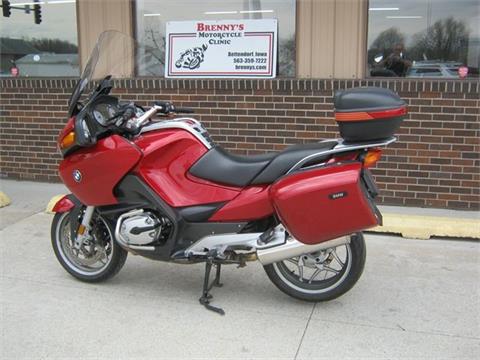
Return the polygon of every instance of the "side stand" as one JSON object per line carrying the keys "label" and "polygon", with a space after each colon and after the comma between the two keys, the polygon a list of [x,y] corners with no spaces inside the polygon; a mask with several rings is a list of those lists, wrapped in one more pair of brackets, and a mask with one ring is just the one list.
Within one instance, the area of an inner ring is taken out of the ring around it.
{"label": "side stand", "polygon": [[213,257],[209,257],[206,263],[205,271],[205,275],[203,287],[202,296],[199,300],[200,304],[204,305],[206,309],[213,311],[221,315],[226,315],[223,309],[210,305],[210,300],[214,297],[209,293],[212,287],[221,287],[223,284],[220,283],[220,278],[221,266],[220,262],[215,264],[216,268],[216,275],[214,280],[211,285],[209,283],[210,275],[213,263]]}

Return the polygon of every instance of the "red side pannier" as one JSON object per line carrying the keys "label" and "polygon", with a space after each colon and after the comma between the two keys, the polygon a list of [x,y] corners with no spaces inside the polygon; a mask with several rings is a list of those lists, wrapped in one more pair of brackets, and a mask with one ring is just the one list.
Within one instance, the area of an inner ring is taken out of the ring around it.
{"label": "red side pannier", "polygon": [[270,195],[276,211],[282,222],[293,237],[304,244],[315,244],[359,231],[378,225],[382,220],[376,215],[378,211],[372,201],[368,197],[366,188],[361,177],[362,167],[360,162],[335,165],[301,172],[284,177],[272,185]]}

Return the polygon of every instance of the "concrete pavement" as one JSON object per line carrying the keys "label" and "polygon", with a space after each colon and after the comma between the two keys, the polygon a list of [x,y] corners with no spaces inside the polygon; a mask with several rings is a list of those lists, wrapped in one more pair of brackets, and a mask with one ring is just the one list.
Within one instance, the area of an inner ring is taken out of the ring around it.
{"label": "concrete pavement", "polygon": [[0,230],[15,222],[33,215],[33,214],[44,211],[47,204],[52,197],[56,195],[69,192],[63,184],[58,184],[42,183],[26,181],[19,181],[0,179],[0,191],[6,194],[12,202],[0,213]]}
{"label": "concrete pavement", "polygon": [[258,264],[250,264],[245,268],[225,267],[223,273],[224,288],[214,289],[214,304],[224,307],[227,316],[222,317],[206,310],[198,304],[203,272],[202,265],[180,265],[156,262],[130,255],[123,270],[111,281],[94,285],[82,283],[69,276],[57,262],[50,245],[50,223],[53,216],[42,212],[51,195],[62,192],[59,185],[43,184],[42,192],[26,188],[15,195],[4,181],[2,187],[12,199],[11,205],[1,209],[0,253],[1,323],[0,359],[32,358],[167,358],[235,358],[307,359],[334,358],[476,358],[480,352],[480,243],[476,241],[442,240],[407,240],[394,236],[367,235],[367,263],[364,274],[355,287],[341,298],[327,303],[311,304],[294,300],[277,290],[270,282]]}

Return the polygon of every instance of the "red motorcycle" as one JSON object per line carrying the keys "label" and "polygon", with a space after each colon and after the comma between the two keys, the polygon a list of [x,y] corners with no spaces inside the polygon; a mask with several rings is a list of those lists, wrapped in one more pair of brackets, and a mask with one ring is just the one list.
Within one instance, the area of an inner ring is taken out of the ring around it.
{"label": "red motorcycle", "polygon": [[[369,170],[380,158],[381,148],[395,141],[394,133],[407,113],[405,103],[390,90],[377,88],[358,88],[336,92],[334,101],[341,139],[291,146],[280,152],[248,156],[234,155],[215,144],[201,123],[191,117],[177,117],[177,114],[194,112],[166,102],[155,102],[147,111],[133,103],[124,103],[110,94],[113,84],[112,73],[106,75],[83,101],[78,101],[93,78],[98,79],[98,66],[111,54],[103,50],[124,48],[127,57],[138,55],[139,49],[125,45],[125,36],[115,32],[102,34],[69,101],[69,120],[57,140],[63,156],[59,170],[61,179],[72,193],[62,198],[54,207],[55,216],[52,225],[52,243],[57,259],[69,274],[83,281],[96,282],[112,277],[123,267],[128,252],[152,259],[187,264],[202,262],[206,264],[201,303],[209,309],[223,314],[223,310],[211,305],[211,286],[219,286],[221,264],[235,264],[241,267],[250,261],[260,261],[271,281],[282,291],[295,298],[310,301],[322,301],[336,298],[352,288],[363,272],[366,252],[362,230],[381,224],[381,215],[373,201],[379,193]],[[209,277],[213,266],[216,273],[212,284]]]}

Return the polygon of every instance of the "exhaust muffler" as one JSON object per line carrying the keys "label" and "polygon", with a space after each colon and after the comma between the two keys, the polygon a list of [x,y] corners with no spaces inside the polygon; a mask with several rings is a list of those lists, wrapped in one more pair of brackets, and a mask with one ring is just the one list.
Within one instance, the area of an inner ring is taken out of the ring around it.
{"label": "exhaust muffler", "polygon": [[266,265],[298,256],[311,253],[317,251],[324,250],[342,245],[349,244],[350,242],[350,236],[346,236],[337,238],[313,245],[307,245],[300,242],[292,237],[288,237],[285,243],[274,246],[263,248],[257,247],[257,256],[262,265]]}

